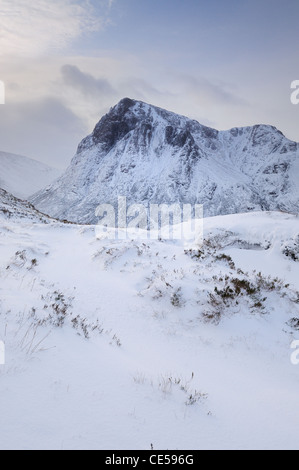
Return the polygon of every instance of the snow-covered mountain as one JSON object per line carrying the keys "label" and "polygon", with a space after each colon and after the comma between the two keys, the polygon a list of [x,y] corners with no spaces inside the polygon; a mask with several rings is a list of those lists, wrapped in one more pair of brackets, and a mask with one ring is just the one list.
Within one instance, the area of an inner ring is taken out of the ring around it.
{"label": "snow-covered mountain", "polygon": [[42,163],[27,157],[4,152],[0,152],[0,188],[1,188],[13,194],[17,197],[22,199],[26,199],[35,192],[38,191],[51,183],[60,176],[61,172]]}
{"label": "snow-covered mountain", "polygon": [[69,168],[55,183],[33,196],[31,200],[37,208],[56,217],[82,223],[96,223],[95,210],[98,205],[104,203],[116,204],[118,196],[126,196],[129,203],[173,203],[178,202],[204,204],[204,216],[211,216],[261,210],[280,210],[298,213],[299,204],[299,145],[289,140],[274,127],[263,125],[219,131],[203,126],[197,122],[153,106],[126,98],[99,121],[92,134],[81,142]]}

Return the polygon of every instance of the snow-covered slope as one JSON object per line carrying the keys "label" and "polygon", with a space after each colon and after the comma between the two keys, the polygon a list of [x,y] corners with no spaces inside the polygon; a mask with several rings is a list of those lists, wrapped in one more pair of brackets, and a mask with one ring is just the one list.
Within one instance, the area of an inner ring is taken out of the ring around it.
{"label": "snow-covered slope", "polygon": [[116,203],[118,196],[127,196],[129,203],[170,203],[179,202],[204,204],[205,216],[210,216],[259,210],[280,210],[298,213],[299,204],[299,144],[290,141],[274,127],[261,125],[218,132],[189,119],[141,102],[124,99],[99,121],[92,134],[82,141],[70,166],[64,175],[45,190],[41,191],[31,199],[35,206],[53,216],[81,223],[94,223],[96,206],[103,203]]}
{"label": "snow-covered slope", "polygon": [[26,201],[21,200],[4,190],[0,188],[0,219],[2,224],[4,219],[17,223],[21,221],[23,222],[36,223],[45,223],[58,222],[44,214],[35,209],[33,205]]}
{"label": "snow-covered slope", "polygon": [[35,192],[38,191],[51,183],[60,176],[61,172],[42,163],[26,157],[3,152],[0,152],[0,188],[1,188],[13,194],[17,197],[22,199],[26,199]]}
{"label": "snow-covered slope", "polygon": [[291,342],[299,337],[299,266],[295,254],[298,248],[299,218],[293,215],[266,212],[215,217],[205,220],[203,245],[187,245],[182,241],[113,241],[96,239],[94,226],[28,224],[20,219],[8,219],[0,214],[0,340],[6,343],[6,366],[0,366],[0,449],[151,449],[227,449],[298,449],[298,386],[299,368],[291,364]]}

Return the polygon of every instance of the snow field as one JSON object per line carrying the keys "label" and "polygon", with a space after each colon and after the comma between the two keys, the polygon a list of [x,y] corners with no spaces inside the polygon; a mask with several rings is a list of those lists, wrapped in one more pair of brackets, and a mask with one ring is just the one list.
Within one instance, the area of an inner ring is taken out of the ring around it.
{"label": "snow field", "polygon": [[284,254],[284,245],[290,245],[299,233],[299,219],[295,216],[278,213],[255,213],[204,219],[204,245],[185,245],[184,241],[113,241],[96,239],[94,227],[83,227],[53,223],[43,225],[27,220],[9,220],[2,218],[0,236],[0,339],[5,342],[6,364],[0,368],[1,449],[150,449],[152,443],[155,449],[248,449],[297,448],[297,425],[299,414],[297,405],[299,370],[290,363],[291,343],[299,334],[289,322],[298,317],[299,263]]}

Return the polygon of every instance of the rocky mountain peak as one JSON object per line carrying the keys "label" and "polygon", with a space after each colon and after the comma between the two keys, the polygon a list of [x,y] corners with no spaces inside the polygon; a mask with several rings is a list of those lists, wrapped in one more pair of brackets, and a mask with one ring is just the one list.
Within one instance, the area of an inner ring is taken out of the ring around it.
{"label": "rocky mountain peak", "polygon": [[205,216],[210,216],[258,210],[280,210],[298,213],[299,201],[299,191],[297,182],[299,177],[299,145],[289,140],[273,126],[262,125],[219,131],[202,125],[198,122],[140,101],[125,98],[114,107],[98,122],[92,134],[82,141],[70,166],[60,179],[45,190],[34,195],[31,200],[41,210],[55,217],[81,223],[96,223],[95,210],[99,204],[116,204],[118,196],[126,196],[128,204],[141,203],[171,204],[175,202],[203,204]]}

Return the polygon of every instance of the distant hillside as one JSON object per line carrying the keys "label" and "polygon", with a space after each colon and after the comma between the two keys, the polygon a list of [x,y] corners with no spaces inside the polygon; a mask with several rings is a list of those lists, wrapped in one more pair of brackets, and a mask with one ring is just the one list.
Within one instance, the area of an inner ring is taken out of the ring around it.
{"label": "distant hillside", "polygon": [[40,190],[51,183],[60,176],[60,171],[35,160],[26,157],[8,153],[0,152],[0,187],[19,198],[26,199],[35,192]]}

